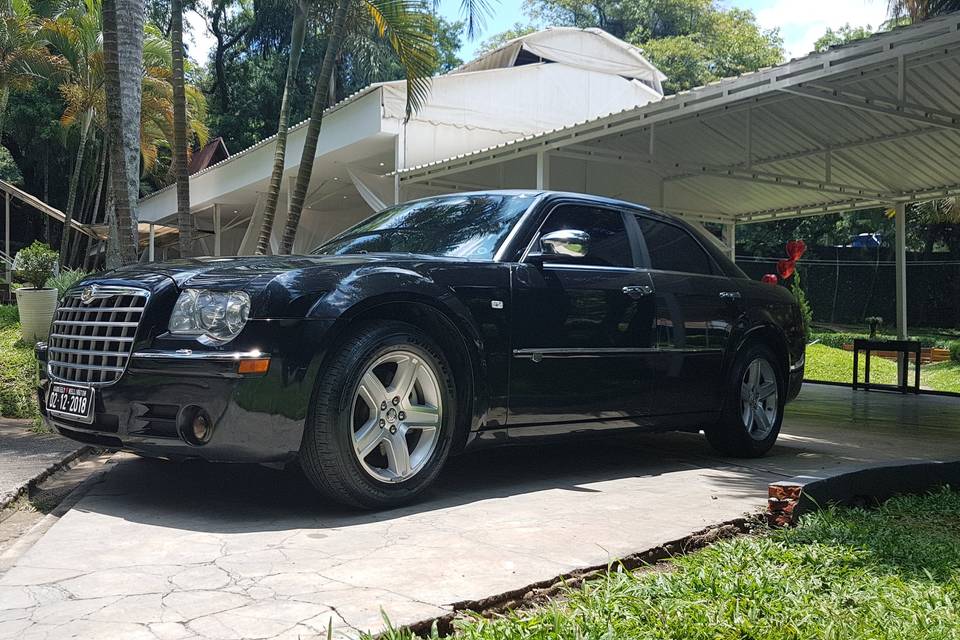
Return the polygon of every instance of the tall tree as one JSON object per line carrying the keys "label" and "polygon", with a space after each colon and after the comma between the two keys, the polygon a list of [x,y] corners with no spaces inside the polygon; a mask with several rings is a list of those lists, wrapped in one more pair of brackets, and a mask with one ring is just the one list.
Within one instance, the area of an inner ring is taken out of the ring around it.
{"label": "tall tree", "polygon": [[292,251],[311,177],[324,112],[329,103],[330,80],[334,71],[334,63],[346,34],[349,16],[353,10],[355,19],[352,24],[361,25],[370,22],[379,37],[388,41],[403,68],[407,83],[407,116],[422,105],[428,93],[430,75],[435,67],[437,54],[433,38],[434,30],[433,16],[422,2],[415,0],[339,0],[327,33],[327,42],[322,65],[315,81],[315,92],[302,155],[289,205],[288,216],[280,246],[280,253],[288,254]]}
{"label": "tall tree", "polygon": [[301,0],[296,0],[295,14],[291,31],[291,44],[285,84],[280,110],[273,167],[262,222],[255,253],[259,255],[266,254],[273,228],[284,168],[286,147],[292,96],[295,89],[297,72],[303,47],[307,14],[307,5]]}
{"label": "tall tree", "polygon": [[35,80],[51,75],[58,70],[61,61],[46,50],[44,41],[37,37],[35,19],[30,15],[15,11],[8,0],[0,12],[0,134],[2,134],[5,116],[11,91],[25,91],[31,88]]}
{"label": "tall tree", "polygon": [[140,128],[142,87],[142,67],[145,9],[143,0],[103,0],[103,35],[106,112],[108,127],[110,178],[109,186],[117,232],[111,239],[119,250],[119,259],[123,265],[137,262],[137,206],[139,194]]}
{"label": "tall tree", "polygon": [[194,223],[190,208],[190,192],[188,162],[187,113],[184,71],[183,18],[183,7],[182,0],[172,0],[171,13],[172,75],[171,81],[173,92],[173,143],[171,152],[173,172],[176,181],[177,203],[177,224],[179,232],[179,252],[181,257],[187,257],[192,254],[193,244],[193,231]]}
{"label": "tall tree", "polygon": [[888,12],[892,20],[897,21],[905,19],[912,23],[922,21],[932,17],[943,15],[956,11],[960,11],[960,0],[889,0],[888,7]]}

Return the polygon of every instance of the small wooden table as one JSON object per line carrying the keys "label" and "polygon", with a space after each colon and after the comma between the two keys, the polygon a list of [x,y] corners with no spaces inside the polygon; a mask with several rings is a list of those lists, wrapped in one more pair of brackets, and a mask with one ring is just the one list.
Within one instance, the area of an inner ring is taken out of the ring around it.
{"label": "small wooden table", "polygon": [[[862,388],[866,390],[874,389],[895,390],[905,393],[909,391],[920,393],[921,342],[913,340],[886,340],[854,339],[853,352],[854,359],[853,372],[853,389]],[[898,353],[898,359],[902,356],[906,365],[898,369],[899,380],[897,385],[870,383],[870,356],[872,351],[893,351]],[[859,355],[862,350],[865,354],[865,359],[864,379],[863,383],[858,383]],[[914,385],[909,384],[909,355],[914,354]]]}

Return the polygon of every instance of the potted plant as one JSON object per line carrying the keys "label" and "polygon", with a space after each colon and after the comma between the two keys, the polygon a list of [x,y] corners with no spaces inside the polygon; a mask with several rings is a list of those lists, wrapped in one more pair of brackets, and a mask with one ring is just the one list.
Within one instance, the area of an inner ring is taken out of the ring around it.
{"label": "potted plant", "polygon": [[35,241],[32,245],[19,251],[14,258],[13,269],[15,277],[28,285],[15,290],[21,325],[21,335],[24,342],[30,344],[47,338],[56,308],[58,297],[57,289],[46,287],[47,280],[57,272],[58,254],[45,244]]}

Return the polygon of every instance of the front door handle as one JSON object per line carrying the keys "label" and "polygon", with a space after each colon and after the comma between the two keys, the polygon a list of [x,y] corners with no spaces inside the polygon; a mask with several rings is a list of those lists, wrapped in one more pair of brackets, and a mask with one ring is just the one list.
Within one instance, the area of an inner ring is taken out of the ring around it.
{"label": "front door handle", "polygon": [[632,285],[621,288],[623,293],[635,299],[639,299],[653,294],[654,290],[652,286],[648,285]]}
{"label": "front door handle", "polygon": [[727,301],[732,301],[737,300],[741,298],[741,293],[738,291],[723,291],[719,293],[720,298]]}

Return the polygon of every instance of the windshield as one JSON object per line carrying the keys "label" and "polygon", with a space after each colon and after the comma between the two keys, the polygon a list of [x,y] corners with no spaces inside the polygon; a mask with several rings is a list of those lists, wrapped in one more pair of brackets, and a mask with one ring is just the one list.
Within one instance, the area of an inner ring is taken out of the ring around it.
{"label": "windshield", "polygon": [[331,239],[313,251],[314,255],[335,255],[365,253],[409,253],[470,259],[492,259],[512,227],[535,199],[532,194],[473,194],[437,197],[403,204],[386,209]]}

